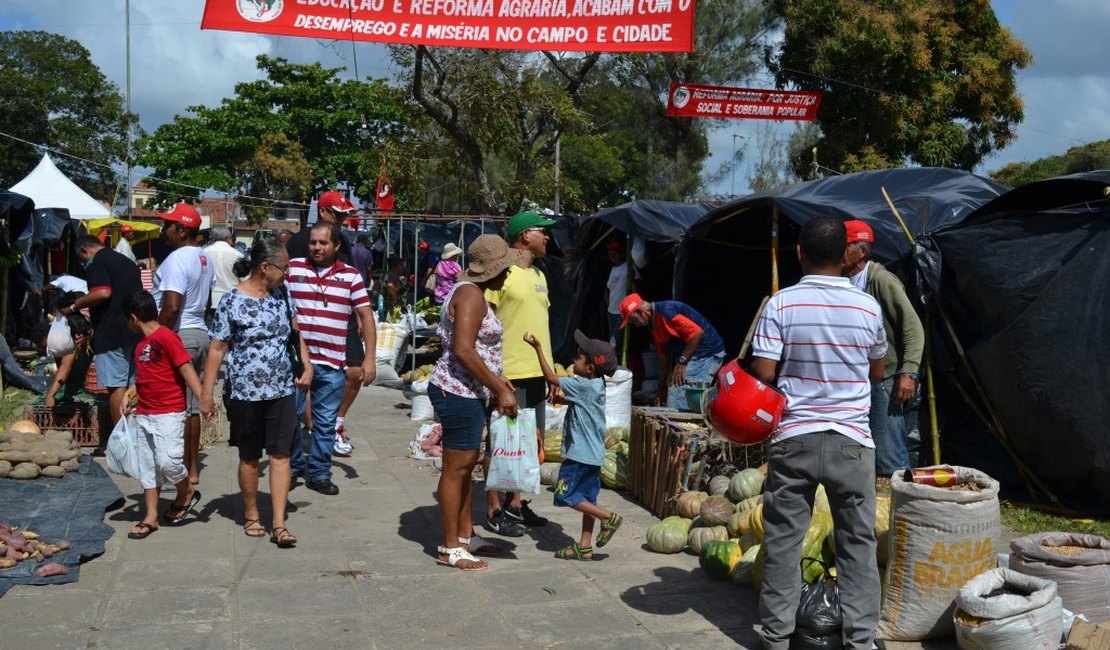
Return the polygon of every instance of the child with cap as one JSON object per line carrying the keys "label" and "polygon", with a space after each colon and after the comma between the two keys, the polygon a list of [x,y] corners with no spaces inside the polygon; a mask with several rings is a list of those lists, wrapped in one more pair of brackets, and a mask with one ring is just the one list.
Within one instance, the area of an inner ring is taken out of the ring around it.
{"label": "child with cap", "polygon": [[555,555],[559,559],[578,560],[592,559],[594,519],[601,522],[596,541],[598,547],[605,546],[622,524],[622,517],[598,506],[596,502],[601,487],[600,470],[604,459],[605,409],[605,384],[602,376],[611,376],[618,367],[614,347],[606,342],[589,338],[576,329],[575,340],[579,348],[573,362],[574,376],[561,378],[556,375],[544,357],[539,340],[533,335],[525,333],[524,340],[536,350],[545,381],[560,388],[569,407],[564,426],[562,449],[563,461],[555,491],[554,505],[579,510],[583,515],[580,541],[557,551]]}

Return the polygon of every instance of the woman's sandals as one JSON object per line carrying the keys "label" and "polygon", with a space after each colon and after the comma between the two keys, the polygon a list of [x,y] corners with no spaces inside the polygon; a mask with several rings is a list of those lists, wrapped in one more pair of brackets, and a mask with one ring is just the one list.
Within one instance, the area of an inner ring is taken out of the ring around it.
{"label": "woman's sandals", "polygon": [[[441,556],[446,556],[447,559],[437,558],[437,564],[448,566],[466,571],[473,571],[484,570],[489,567],[485,562],[477,559],[466,549],[462,547],[454,547],[450,548],[439,546],[437,550]],[[468,562],[469,566],[462,566],[459,562]]]}
{"label": "woman's sandals", "polygon": [[293,535],[284,527],[276,527],[271,531],[270,541],[280,548],[291,548],[295,546],[297,542],[297,538]]}

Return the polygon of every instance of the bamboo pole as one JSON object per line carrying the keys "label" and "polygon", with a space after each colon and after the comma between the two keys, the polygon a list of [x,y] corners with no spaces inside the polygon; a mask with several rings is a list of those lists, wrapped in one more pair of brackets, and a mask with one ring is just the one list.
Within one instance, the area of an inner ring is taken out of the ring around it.
{"label": "bamboo pole", "polygon": [[778,240],[779,242],[779,215],[777,207],[773,207],[772,212],[771,239],[771,272],[772,276],[771,289],[771,295],[775,294],[779,289]]}
{"label": "bamboo pole", "polygon": [[759,319],[766,305],[769,300],[769,296],[765,296],[762,300],[751,323],[746,335],[742,343],[737,359],[741,360],[745,357],[750,346]]}

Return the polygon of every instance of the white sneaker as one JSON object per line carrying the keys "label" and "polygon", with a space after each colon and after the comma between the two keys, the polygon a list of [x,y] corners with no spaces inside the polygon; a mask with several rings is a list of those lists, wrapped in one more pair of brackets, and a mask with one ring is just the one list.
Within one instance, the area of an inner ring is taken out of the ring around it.
{"label": "white sneaker", "polygon": [[350,442],[344,431],[344,426],[337,427],[336,436],[336,442],[333,449],[333,455],[344,457],[350,456],[353,451],[353,446]]}

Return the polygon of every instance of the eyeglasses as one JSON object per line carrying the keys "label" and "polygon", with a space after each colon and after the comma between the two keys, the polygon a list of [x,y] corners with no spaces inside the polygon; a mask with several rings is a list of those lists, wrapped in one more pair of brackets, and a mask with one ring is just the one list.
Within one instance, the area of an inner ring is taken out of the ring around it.
{"label": "eyeglasses", "polygon": [[546,229],[542,227],[534,227],[532,228],[526,228],[523,232],[522,230],[523,233],[536,232],[546,233]]}
{"label": "eyeglasses", "polygon": [[279,266],[272,264],[268,262],[263,262],[264,265],[265,263],[268,267],[276,269],[282,272],[283,276],[284,275],[288,274],[290,266],[287,264],[283,266]]}

